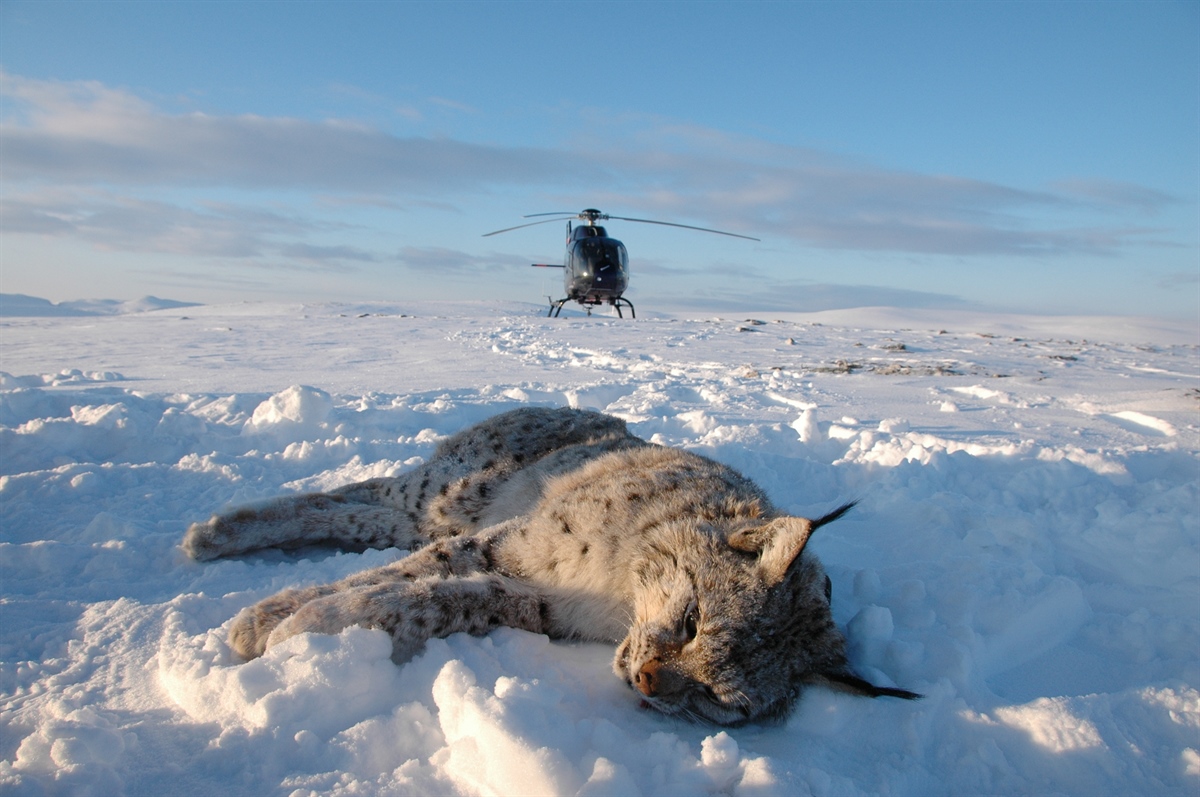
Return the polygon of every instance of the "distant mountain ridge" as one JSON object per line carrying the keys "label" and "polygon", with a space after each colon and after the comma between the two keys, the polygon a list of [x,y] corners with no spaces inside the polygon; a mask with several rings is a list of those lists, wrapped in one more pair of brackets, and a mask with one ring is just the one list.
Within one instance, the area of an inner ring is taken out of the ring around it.
{"label": "distant mountain ridge", "polygon": [[0,317],[87,316],[107,316],[200,306],[196,303],[184,302],[148,296],[133,300],[93,299],[54,303],[42,298],[19,294],[0,294]]}

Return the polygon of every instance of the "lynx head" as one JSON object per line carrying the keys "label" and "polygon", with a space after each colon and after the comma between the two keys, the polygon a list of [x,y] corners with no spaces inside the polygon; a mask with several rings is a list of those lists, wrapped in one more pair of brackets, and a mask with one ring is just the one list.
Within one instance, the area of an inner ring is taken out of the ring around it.
{"label": "lynx head", "polygon": [[830,583],[819,561],[804,548],[813,530],[845,514],[852,504],[816,520],[784,517],[731,529],[711,529],[691,521],[673,528],[671,544],[659,546],[647,554],[636,577],[635,619],[614,660],[614,670],[654,708],[670,714],[726,725],[784,717],[807,684],[824,684],[862,695],[914,698],[919,696],[904,690],[875,687],[853,673],[845,657],[845,640],[833,621],[830,609]]}

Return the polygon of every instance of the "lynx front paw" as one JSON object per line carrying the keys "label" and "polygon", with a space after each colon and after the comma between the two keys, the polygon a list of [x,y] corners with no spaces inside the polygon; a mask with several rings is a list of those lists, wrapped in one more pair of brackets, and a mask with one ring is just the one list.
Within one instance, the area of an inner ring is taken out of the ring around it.
{"label": "lynx front paw", "polygon": [[308,632],[323,634],[336,634],[348,627],[359,623],[361,618],[350,616],[346,613],[343,603],[336,594],[307,602],[280,622],[271,630],[266,642],[266,647],[272,647],[293,636]]}
{"label": "lynx front paw", "polygon": [[214,514],[208,521],[201,523],[194,523],[188,529],[181,544],[182,549],[191,558],[197,561],[206,561],[218,558],[229,550],[233,541],[232,531],[225,519]]}
{"label": "lynx front paw", "polygon": [[241,611],[233,620],[229,634],[229,646],[241,657],[248,660],[263,655],[274,630],[307,604],[314,597],[313,590],[286,590]]}

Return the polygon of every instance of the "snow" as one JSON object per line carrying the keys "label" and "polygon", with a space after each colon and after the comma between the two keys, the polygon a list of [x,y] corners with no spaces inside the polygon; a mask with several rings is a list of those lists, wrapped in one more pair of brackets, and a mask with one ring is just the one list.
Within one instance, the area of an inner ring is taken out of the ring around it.
{"label": "snow", "polygon": [[131,301],[101,300],[86,300],[56,303],[41,298],[20,294],[0,294],[0,317],[29,316],[78,316],[109,315],[198,306],[193,303],[165,300],[150,295]]}
{"label": "snow", "polygon": [[[644,310],[637,322],[601,316],[548,319],[532,304],[428,303],[125,307],[106,314],[4,314],[0,384],[0,791],[7,794],[747,794],[1197,794],[1200,780],[1200,339],[1190,326],[1146,319],[1024,318],[882,309],[724,318]],[[813,516],[854,498],[860,506],[812,541],[834,580],[834,616],[847,630],[853,662],[871,680],[922,691],[923,701],[864,700],[813,688],[785,723],[726,729],[691,724],[646,711],[610,671],[610,647],[559,642],[511,629],[433,641],[410,663],[394,666],[384,634],[354,627],[336,636],[298,635],[250,663],[238,663],[224,642],[228,623],[240,608],[285,587],[326,581],[401,558],[403,551],[278,551],[198,565],[176,547],[187,524],[233,504],[400,472],[424,461],[444,434],[521,404],[588,406],[623,416],[641,437],[710,454],[754,478],[788,511]]]}

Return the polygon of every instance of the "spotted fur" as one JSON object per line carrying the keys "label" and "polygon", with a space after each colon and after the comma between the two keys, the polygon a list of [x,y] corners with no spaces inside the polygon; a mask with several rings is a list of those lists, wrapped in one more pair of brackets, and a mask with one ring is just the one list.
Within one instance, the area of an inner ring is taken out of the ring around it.
{"label": "spotted fur", "polygon": [[392,637],[398,662],[413,654],[428,639],[461,631],[478,635],[503,625],[563,638],[616,642],[614,670],[647,704],[667,713],[725,725],[784,716],[807,685],[822,684],[866,696],[917,697],[904,690],[873,686],[855,674],[846,660],[844,638],[831,619],[828,577],[805,545],[813,531],[849,510],[849,505],[814,521],[776,511],[761,489],[732,469],[688,451],[652,445],[629,434],[622,420],[595,412],[525,408],[497,416],[445,440],[428,463],[399,477],[369,480],[326,493],[286,497],[220,514],[188,530],[182,547],[200,561],[266,547],[328,542],[347,547],[402,547],[415,552],[391,565],[362,572],[332,584],[283,591],[243,611],[233,622],[229,640],[236,653],[251,659],[289,636],[305,632],[335,633],[353,624],[386,630]]}

